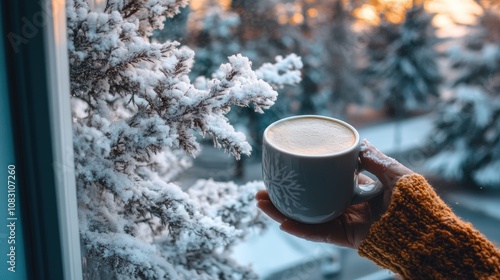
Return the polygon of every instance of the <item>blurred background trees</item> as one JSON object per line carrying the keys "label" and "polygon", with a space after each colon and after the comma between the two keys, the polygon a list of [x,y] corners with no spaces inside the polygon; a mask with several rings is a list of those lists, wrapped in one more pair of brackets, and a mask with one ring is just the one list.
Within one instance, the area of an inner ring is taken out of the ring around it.
{"label": "blurred background trees", "polygon": [[[443,0],[325,0],[257,0],[253,1],[235,0],[192,0],[189,7],[181,12],[180,19],[169,25],[176,30],[167,37],[156,36],[156,40],[173,39],[179,31],[185,35],[179,39],[195,50],[196,55],[191,77],[209,75],[233,53],[241,53],[250,58],[256,67],[278,55],[293,53],[301,56],[303,64],[302,81],[299,85],[281,87],[275,106],[262,115],[252,114],[252,108],[234,108],[228,115],[235,125],[246,132],[254,148],[258,153],[262,132],[269,123],[283,117],[299,114],[321,114],[356,122],[358,112],[375,112],[375,117],[368,116],[358,123],[365,125],[375,121],[399,119],[430,113],[435,117],[434,133],[426,145],[432,158],[427,167],[452,179],[466,180],[482,186],[500,186],[500,180],[487,175],[500,164],[498,133],[498,45],[500,38],[498,1],[467,0],[460,3]],[[467,5],[473,11],[466,16],[456,13],[454,5]],[[446,161],[452,154],[456,160],[451,164]],[[176,27],[181,22],[184,27]]]}
{"label": "blurred background trees", "polygon": [[437,153],[431,157],[428,164],[431,168],[440,172],[444,177],[466,181],[472,185],[480,187],[500,187],[500,177],[497,172],[500,168],[500,94],[500,7],[496,1],[476,1],[482,10],[476,25],[469,26],[470,32],[462,40],[462,44],[452,45],[448,50],[448,57],[452,68],[457,72],[452,82],[452,96],[441,103],[436,120],[434,132],[431,136],[432,147]]}
{"label": "blurred background trees", "polygon": [[366,73],[376,95],[376,100],[387,110],[389,114],[398,117],[404,116],[407,111],[422,109],[429,109],[430,98],[438,98],[441,79],[437,62],[439,55],[434,45],[438,42],[432,23],[433,15],[425,11],[422,3],[410,7],[405,13],[405,18],[403,22],[395,24],[389,22],[384,17],[379,25],[375,27],[373,33],[369,38],[369,46],[367,50],[369,60]]}

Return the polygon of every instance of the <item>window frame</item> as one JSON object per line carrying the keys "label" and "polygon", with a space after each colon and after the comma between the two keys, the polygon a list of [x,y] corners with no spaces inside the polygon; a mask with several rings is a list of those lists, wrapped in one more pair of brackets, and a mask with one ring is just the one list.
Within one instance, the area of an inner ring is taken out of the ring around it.
{"label": "window frame", "polygon": [[3,50],[0,54],[5,58],[6,74],[6,90],[9,95],[10,103],[12,134],[16,171],[19,176],[17,183],[20,200],[18,206],[22,211],[20,218],[23,222],[22,237],[28,279],[82,279],[82,269],[73,152],[69,75],[69,66],[67,54],[65,0],[44,0],[40,2],[28,0],[1,1],[0,9],[3,31]]}

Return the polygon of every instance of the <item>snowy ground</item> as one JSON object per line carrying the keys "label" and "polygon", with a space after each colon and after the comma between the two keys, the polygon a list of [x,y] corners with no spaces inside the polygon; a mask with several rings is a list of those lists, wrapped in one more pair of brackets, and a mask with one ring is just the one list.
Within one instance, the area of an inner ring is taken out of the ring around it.
{"label": "snowy ground", "polygon": [[[379,268],[371,262],[358,256],[354,250],[342,249],[331,245],[308,242],[281,232],[276,224],[264,234],[252,236],[245,242],[236,247],[233,254],[239,262],[252,265],[254,270],[265,280],[290,279],[348,279],[371,280],[392,279],[388,272]],[[406,120],[399,124],[392,122],[387,122],[359,129],[360,136],[367,139],[385,153],[390,154],[407,151],[422,146],[430,133],[432,116],[426,115]],[[212,177],[217,180],[225,180],[231,177],[234,167],[234,162],[220,151],[208,147],[197,160],[192,168],[181,179],[181,183],[188,184],[195,178],[201,178]],[[500,225],[500,193],[494,194],[460,190],[443,193],[443,197],[449,204],[464,207],[474,212],[486,215]],[[251,159],[245,163],[245,175],[240,181],[261,180],[261,168],[259,160]],[[334,276],[338,271],[342,271],[341,276]],[[328,274],[331,278],[324,278],[322,274]],[[412,169],[422,167],[415,164]]]}
{"label": "snowy ground", "polygon": [[365,138],[376,146],[378,149],[387,154],[392,154],[403,151],[407,151],[415,147],[420,147],[425,141],[431,131],[433,118],[432,115],[425,115],[413,118],[402,121],[400,123],[396,122],[390,122],[360,129],[359,131],[361,138]]}

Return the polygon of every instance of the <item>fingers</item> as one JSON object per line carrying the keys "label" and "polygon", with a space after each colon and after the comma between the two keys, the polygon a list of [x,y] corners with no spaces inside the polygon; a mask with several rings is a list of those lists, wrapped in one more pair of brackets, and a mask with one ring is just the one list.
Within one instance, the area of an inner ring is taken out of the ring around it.
{"label": "fingers", "polygon": [[384,154],[380,151],[372,144],[365,139],[364,139],[361,144],[360,160],[364,168],[365,169],[376,176],[381,182],[384,185],[392,188],[395,184],[402,176],[413,173],[414,172],[404,166],[394,159]]}
{"label": "fingers", "polygon": [[352,247],[350,243],[346,240],[344,228],[339,218],[338,218],[330,222],[322,224],[305,224],[297,222],[292,220],[288,220],[284,222],[280,225],[280,229],[290,234],[309,241],[331,243],[342,246]]}
{"label": "fingers", "polygon": [[368,184],[374,181],[371,178],[364,174],[360,173],[358,177],[358,183],[361,184]]}
{"label": "fingers", "polygon": [[[259,191],[256,195],[257,201],[258,199],[257,206],[271,218],[280,224],[280,229],[288,233],[307,240],[314,241],[324,242],[328,242],[327,238],[332,232],[332,228],[323,224],[318,225],[314,224],[306,224],[302,223],[289,219],[280,212],[272,203],[269,198],[267,191]],[[337,228],[341,229],[340,223],[336,222]]]}
{"label": "fingers", "polygon": [[319,242],[325,242],[353,248],[352,242],[349,242],[346,237],[345,230],[345,226],[342,222],[341,219],[344,214],[330,222],[322,224],[305,224],[289,219],[278,210],[272,203],[266,190],[257,191],[256,198],[258,200],[257,205],[261,210],[271,218],[280,224],[280,229],[290,234],[307,240]]}
{"label": "fingers", "polygon": [[269,196],[268,192],[265,190],[261,190],[257,192],[256,196],[255,196],[258,202],[257,201],[257,206],[265,213],[271,218],[280,224],[287,220],[287,217],[282,214],[272,203]]}
{"label": "fingers", "polygon": [[[310,241],[331,243],[351,248],[354,248],[354,242],[348,240],[346,236],[346,226],[342,221],[345,214],[343,214],[339,217],[329,222],[321,224],[305,224],[289,219],[278,210],[272,203],[266,190],[261,190],[254,196],[257,200],[257,206],[272,219],[280,224],[280,229],[290,234]],[[351,207],[361,207],[358,205],[352,205]],[[366,180],[372,180],[367,177]]]}
{"label": "fingers", "polygon": [[340,219],[337,219],[328,223],[320,224],[305,224],[289,219],[276,209],[270,200],[259,200],[257,206],[271,218],[280,224],[280,229],[290,234],[303,239],[311,241],[320,242],[332,243],[344,246],[350,246],[345,237],[344,230]]}
{"label": "fingers", "polygon": [[259,190],[256,194],[255,198],[259,201],[260,200],[270,200],[269,195],[267,191],[268,190]]}
{"label": "fingers", "polygon": [[260,200],[257,202],[257,206],[272,219],[281,224],[287,220],[287,217],[282,214],[272,203],[270,200],[269,200],[263,199],[265,200]]}

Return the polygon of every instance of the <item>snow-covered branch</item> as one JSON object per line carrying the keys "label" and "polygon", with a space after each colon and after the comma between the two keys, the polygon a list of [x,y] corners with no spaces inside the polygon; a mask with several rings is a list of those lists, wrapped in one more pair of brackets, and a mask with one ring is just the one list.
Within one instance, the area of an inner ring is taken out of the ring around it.
{"label": "snow-covered branch", "polygon": [[300,70],[303,66],[301,59],[296,54],[291,54],[284,58],[280,56],[276,57],[276,64],[267,63],[263,64],[256,72],[258,77],[274,85],[293,85],[299,83],[301,80],[301,75]]}
{"label": "snow-covered branch", "polygon": [[205,181],[198,182],[188,193],[169,180],[191,164],[185,154],[195,156],[199,151],[198,134],[212,137],[215,144],[238,158],[243,154],[250,154],[252,148],[247,142],[244,134],[235,130],[226,117],[232,106],[251,107],[261,113],[273,105],[277,97],[274,87],[300,82],[301,61],[296,55],[278,59],[275,65],[266,65],[256,72],[251,69],[251,61],[239,54],[231,56],[210,79],[199,77],[194,84],[189,77],[195,57],[194,51],[175,42],[153,43],[147,38],[154,29],[162,28],[165,17],[171,17],[188,3],[184,0],[109,0],[102,12],[92,10],[88,0],[68,0],[67,4],[68,48],[73,106],[74,148],[81,238],[85,255],[85,278],[92,279],[98,275],[105,278],[132,279],[248,279],[256,278],[249,268],[234,263],[224,252],[247,234],[250,228],[264,228],[265,220],[257,211],[253,202],[253,195],[263,184],[255,182],[241,186]]}

